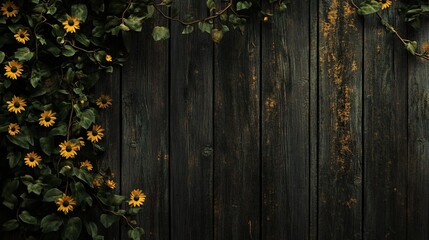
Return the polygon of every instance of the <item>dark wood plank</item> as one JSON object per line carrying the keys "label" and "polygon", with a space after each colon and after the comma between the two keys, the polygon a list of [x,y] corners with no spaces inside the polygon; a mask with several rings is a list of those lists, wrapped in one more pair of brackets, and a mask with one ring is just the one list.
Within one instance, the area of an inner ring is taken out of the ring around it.
{"label": "dark wood plank", "polygon": [[215,154],[214,167],[214,214],[215,218],[214,227],[214,238],[234,240],[241,239],[260,239],[260,211],[261,207],[260,172],[260,72],[259,62],[260,58],[260,29],[258,22],[248,24],[243,36],[236,30],[225,35],[223,40],[215,48],[215,114],[214,131],[215,141],[214,150]]}
{"label": "dark wood plank", "polygon": [[[408,110],[408,155],[408,208],[407,239],[412,240],[429,239],[429,187],[428,189],[429,181],[428,173],[429,165],[429,80],[427,74],[429,70],[429,62],[421,60],[409,55],[408,77]],[[418,34],[408,37],[415,40],[422,46],[428,46],[429,38],[428,34],[424,30],[429,28],[429,22],[424,22],[421,27],[421,31]],[[405,131],[401,129],[397,131]]]}
{"label": "dark wood plank", "polygon": [[318,132],[319,128],[318,123],[319,119],[318,118],[318,35],[319,27],[317,23],[318,21],[318,0],[310,0],[309,3],[310,46],[310,53],[309,57],[310,64],[309,68],[310,80],[310,96],[309,94],[310,121],[309,125],[310,131],[310,163],[309,167],[310,187],[309,196],[310,200],[309,239],[312,240],[316,240],[318,232]]}
{"label": "dark wood plank", "polygon": [[[132,189],[138,188],[143,190],[148,195],[145,204],[137,219],[139,224],[145,229],[145,239],[169,239],[169,157],[168,88],[168,64],[169,60],[168,47],[169,41],[154,42],[150,34],[153,27],[148,21],[141,33],[132,36],[132,51],[128,60],[122,71],[122,162],[122,194],[128,195]],[[128,239],[126,226],[122,231],[122,239]],[[165,20],[157,20],[157,24],[167,24]]]}
{"label": "dark wood plank", "polygon": [[[171,131],[171,159],[170,172],[171,194],[170,200],[171,210],[171,239],[209,240],[213,238],[213,192],[212,188],[213,170],[213,44],[209,36],[197,30],[192,35],[180,35],[184,27],[176,23],[172,25],[171,54],[170,119]],[[200,18],[204,16],[207,10],[205,1],[186,0],[188,1],[178,1],[176,5],[182,13],[190,12]]]}
{"label": "dark wood plank", "polygon": [[319,127],[319,240],[335,240],[362,239],[362,234],[362,132],[361,127],[362,117],[362,33],[361,20],[356,16],[355,11],[348,1],[334,0],[320,1],[319,8],[320,17],[319,22],[320,29],[319,38],[319,110],[320,116]]}
{"label": "dark wood plank", "polygon": [[261,147],[262,155],[262,192],[263,196],[262,215],[262,233],[263,239],[299,239],[304,240],[309,238],[309,163],[310,157],[309,104],[310,100],[309,71],[309,1],[297,1],[283,14],[274,16],[272,20],[263,24],[262,39],[262,95],[262,143]]}
{"label": "dark wood plank", "polygon": [[[407,71],[405,67],[407,63],[406,51],[402,47],[400,42],[380,24],[380,19],[376,16],[365,17],[364,34],[364,129],[364,226],[364,239],[373,240],[385,239],[398,240],[406,239],[406,218],[407,142],[407,91],[403,90],[407,88]],[[398,27],[401,32],[405,32],[404,25],[401,26],[395,9],[391,8],[383,12],[383,16],[387,17],[391,23]],[[396,1],[393,5],[397,5],[400,1]]]}
{"label": "dark wood plank", "polygon": [[[100,112],[99,118],[101,126],[105,129],[105,134],[102,143],[106,150],[106,151],[99,163],[101,168],[105,169],[109,168],[118,178],[116,180],[121,182],[121,162],[117,160],[121,157],[120,147],[121,141],[121,109],[121,92],[119,91],[121,83],[121,69],[117,66],[112,74],[101,73],[100,79],[95,88],[95,97],[97,98],[101,95],[108,95],[112,97],[112,106],[106,109],[100,109],[99,114]],[[112,239],[110,240],[120,239],[120,224],[115,224],[105,233],[106,239]],[[121,189],[121,185],[117,184],[116,192],[120,193]]]}

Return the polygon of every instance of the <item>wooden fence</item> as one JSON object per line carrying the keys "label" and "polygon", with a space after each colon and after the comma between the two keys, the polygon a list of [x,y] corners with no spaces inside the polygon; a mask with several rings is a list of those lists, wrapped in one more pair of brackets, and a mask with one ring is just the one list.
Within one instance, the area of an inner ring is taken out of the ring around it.
{"label": "wooden fence", "polygon": [[[213,44],[207,34],[180,35],[183,27],[159,18],[156,24],[171,25],[171,40],[160,42],[151,41],[151,24],[132,39],[132,53],[126,66],[106,81],[97,91],[113,95],[114,104],[102,117],[107,130],[107,162],[116,173],[121,193],[126,195],[134,188],[142,188],[148,197],[137,221],[146,229],[145,239],[233,240],[244,239],[303,240],[307,239],[334,240],[366,239],[428,240],[429,234],[429,63],[408,55],[398,40],[383,28],[376,17],[358,17],[347,0],[296,0],[291,3],[286,13],[272,18],[268,23],[250,22],[243,35],[237,31],[226,34],[221,44]],[[429,40],[428,24],[422,25],[422,34],[415,34],[402,23],[396,13],[394,5],[384,13],[398,30],[421,43]],[[179,0],[178,4],[182,10],[206,14],[205,0]],[[126,226],[117,226],[109,235],[111,239],[126,239]]]}

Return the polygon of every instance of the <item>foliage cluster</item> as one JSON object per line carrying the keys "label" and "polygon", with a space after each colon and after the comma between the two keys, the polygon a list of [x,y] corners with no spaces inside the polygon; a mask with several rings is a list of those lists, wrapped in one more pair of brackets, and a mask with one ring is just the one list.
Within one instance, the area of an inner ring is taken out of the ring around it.
{"label": "foliage cluster", "polygon": [[[0,5],[0,61],[2,65],[0,79],[0,233],[13,232],[18,234],[20,239],[103,239],[103,228],[108,228],[121,219],[130,227],[128,234],[131,239],[139,239],[144,231],[132,218],[140,211],[146,196],[140,189],[133,190],[129,196],[117,195],[114,173],[107,169],[101,169],[100,164],[104,150],[101,144],[107,131],[99,122],[99,111],[108,111],[113,103],[108,95],[96,96],[92,90],[98,81],[114,70],[114,66],[123,64],[126,57],[126,47],[123,41],[130,32],[141,32],[143,22],[152,18],[156,14],[183,25],[183,34],[190,34],[196,26],[202,31],[210,34],[214,42],[219,42],[229,29],[243,29],[247,19],[246,14],[258,14],[265,22],[272,13],[286,9],[286,4],[281,0],[269,0],[269,11],[264,11],[256,1],[221,2],[207,1],[208,17],[199,20],[187,14],[181,19],[171,0],[159,2],[143,0],[1,0]],[[169,29],[164,26],[154,26],[152,34],[155,41],[169,38]]]}

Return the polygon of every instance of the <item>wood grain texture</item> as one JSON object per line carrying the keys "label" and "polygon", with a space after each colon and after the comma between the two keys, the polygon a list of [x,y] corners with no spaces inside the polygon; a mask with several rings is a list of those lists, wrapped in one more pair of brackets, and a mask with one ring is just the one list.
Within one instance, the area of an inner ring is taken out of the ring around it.
{"label": "wood grain texture", "polygon": [[[169,131],[168,113],[169,109],[168,82],[168,64],[169,60],[168,41],[154,42],[150,34],[153,25],[148,23],[142,32],[132,36],[130,57],[122,72],[122,161],[122,195],[128,195],[132,189],[138,188],[148,195],[142,210],[138,216],[137,221],[145,230],[144,239],[169,239]],[[122,239],[128,239],[127,230],[125,226],[122,230]],[[158,21],[153,24],[167,24],[167,21]]]}
{"label": "wood grain texture", "polygon": [[309,1],[298,1],[286,13],[276,16],[269,22],[263,24],[262,39],[262,80],[262,143],[261,147],[262,155],[262,192],[263,196],[262,215],[262,233],[263,239],[309,239],[309,166],[310,154],[309,117],[309,104],[310,99],[309,72]]}
{"label": "wood grain texture", "polygon": [[[96,85],[94,93],[97,99],[101,95],[108,95],[112,97],[112,106],[106,109],[100,109],[99,122],[104,129],[106,129],[102,143],[106,150],[106,151],[98,164],[103,170],[108,168],[117,176],[116,180],[122,182],[121,175],[121,151],[120,144],[121,146],[121,119],[119,116],[121,116],[121,92],[119,91],[121,84],[121,69],[115,68],[113,74],[101,73],[100,76],[100,82]],[[120,232],[120,224],[114,224],[106,233],[107,239],[116,240],[121,239]],[[121,188],[120,184],[117,184],[116,194],[121,192]],[[112,116],[117,116],[119,117],[110,117]]]}
{"label": "wood grain texture", "polygon": [[[429,70],[429,62],[421,60],[417,58],[409,57],[408,74],[408,146],[408,190],[407,194],[408,200],[408,212],[407,239],[412,240],[428,239],[429,237],[429,179],[428,171],[429,167],[429,80],[427,74]],[[411,39],[415,39],[418,43],[427,46],[429,39],[428,35],[423,31],[418,34],[410,36]],[[422,29],[428,29],[429,23],[422,23]]]}
{"label": "wood grain texture", "polygon": [[[213,239],[213,190],[212,186],[213,174],[213,44],[208,34],[203,34],[198,30],[189,35],[181,35],[184,26],[177,24],[172,24],[171,65],[171,101],[170,105],[171,143],[171,169],[170,173],[171,193],[170,201],[171,211],[171,239],[208,240]],[[191,12],[197,16],[206,13],[206,6],[205,1],[181,1],[176,3],[181,12]]]}
{"label": "wood grain texture", "polygon": [[260,212],[261,208],[260,171],[260,93],[260,69],[259,65],[260,55],[260,28],[258,23],[249,23],[243,35],[236,31],[226,34],[222,42],[215,46],[215,91],[214,158],[214,238],[234,240],[243,239],[260,239]]}
{"label": "wood grain texture", "polygon": [[319,115],[319,218],[319,240],[339,240],[362,239],[362,132],[361,128],[362,118],[362,27],[353,7],[348,2],[339,0],[325,0],[320,2],[319,9],[320,16],[319,21]]}
{"label": "wood grain texture", "polygon": [[[365,18],[364,47],[364,154],[364,239],[373,240],[385,239],[398,240],[406,239],[406,222],[407,160],[407,90],[407,69],[400,66],[406,66],[407,60],[406,52],[399,41],[381,25],[378,16],[370,16]],[[399,17],[394,11],[387,11],[384,15],[401,32],[405,32],[405,26],[400,24]],[[398,0],[393,4],[399,4]]]}

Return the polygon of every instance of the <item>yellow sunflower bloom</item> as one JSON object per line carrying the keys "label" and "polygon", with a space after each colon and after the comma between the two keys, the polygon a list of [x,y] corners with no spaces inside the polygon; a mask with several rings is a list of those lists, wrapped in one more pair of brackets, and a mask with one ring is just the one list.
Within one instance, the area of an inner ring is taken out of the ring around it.
{"label": "yellow sunflower bloom", "polygon": [[91,171],[93,168],[93,166],[88,160],[84,160],[86,161],[80,163],[80,168],[85,168],[89,171]]}
{"label": "yellow sunflower bloom", "polygon": [[63,194],[63,196],[56,201],[56,204],[58,207],[57,211],[61,211],[65,214],[69,214],[67,213],[73,211],[75,204],[76,206],[76,202],[72,197],[65,195],[67,194]]}
{"label": "yellow sunflower bloom", "polygon": [[25,44],[27,40],[28,41],[30,40],[29,36],[30,36],[27,32],[27,30],[19,29],[15,34],[14,36],[17,41],[24,44]]}
{"label": "yellow sunflower bloom", "polygon": [[7,101],[8,107],[8,111],[11,112],[17,113],[21,113],[21,111],[25,111],[26,104],[25,99],[19,97],[13,96],[12,100],[11,101]]}
{"label": "yellow sunflower bloom", "polygon": [[9,135],[13,136],[17,135],[20,131],[20,126],[16,123],[10,123],[8,127],[8,131]]}
{"label": "yellow sunflower bloom", "polygon": [[98,176],[94,178],[92,182],[92,184],[96,187],[101,187],[101,185],[102,185],[104,181],[102,177],[100,176]]}
{"label": "yellow sunflower bloom", "polygon": [[77,149],[78,151],[82,149],[81,148],[85,146],[85,142],[83,138],[84,137],[80,137],[76,140],[78,140],[78,144],[76,144],[78,148]]}
{"label": "yellow sunflower bloom", "polygon": [[97,142],[102,139],[104,130],[100,125],[94,124],[91,131],[87,131],[87,134],[88,138],[86,138],[92,142]]}
{"label": "yellow sunflower bloom", "polygon": [[106,186],[112,189],[115,189],[116,187],[116,182],[115,184],[114,180],[110,179],[106,181]]}
{"label": "yellow sunflower bloom", "polygon": [[112,62],[112,56],[108,54],[105,56],[105,60],[108,62]]}
{"label": "yellow sunflower bloom", "polygon": [[18,14],[19,8],[19,7],[14,4],[14,3],[10,1],[6,1],[5,3],[2,3],[2,5],[0,9],[1,10],[3,15],[4,15],[8,18],[10,17],[14,17]]}
{"label": "yellow sunflower bloom", "polygon": [[5,73],[4,75],[9,78],[15,80],[22,75],[23,71],[23,67],[22,63],[18,62],[19,61],[11,60],[13,61],[9,61],[7,65],[4,67],[5,71]]}
{"label": "yellow sunflower bloom", "polygon": [[108,95],[102,95],[97,99],[96,104],[99,108],[105,109],[112,105],[112,98]]}
{"label": "yellow sunflower bloom", "polygon": [[56,116],[55,118],[56,113],[50,110],[48,111],[43,111],[45,112],[41,113],[41,117],[39,119],[39,124],[40,126],[49,127],[54,125],[55,124]]}
{"label": "yellow sunflower bloom", "polygon": [[66,32],[75,33],[77,29],[80,29],[80,25],[79,27],[80,22],[78,18],[76,17],[72,17],[68,16],[66,20],[62,23],[64,26],[64,30],[65,28]]}
{"label": "yellow sunflower bloom", "polygon": [[27,153],[25,158],[24,159],[25,165],[26,165],[32,168],[36,167],[40,163],[42,159],[41,158],[38,154],[33,151],[34,152]]}
{"label": "yellow sunflower bloom", "polygon": [[382,0],[380,1],[379,2],[382,10],[383,10],[391,6],[392,2],[391,0]]}
{"label": "yellow sunflower bloom", "polygon": [[59,145],[60,149],[60,154],[61,156],[67,158],[65,159],[71,158],[75,158],[77,154],[78,149],[78,145],[73,143],[74,142],[69,141],[65,141]]}
{"label": "yellow sunflower bloom", "polygon": [[145,200],[146,196],[140,189],[134,189],[133,191],[132,189],[130,196],[129,205],[133,207],[137,207],[142,206]]}

